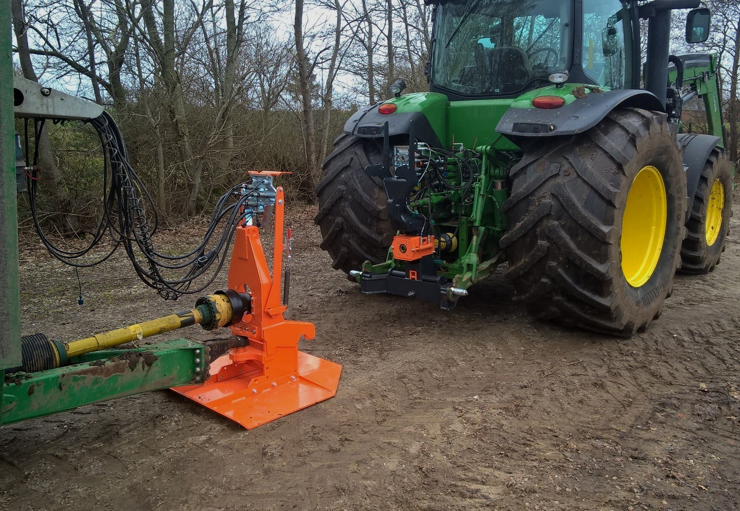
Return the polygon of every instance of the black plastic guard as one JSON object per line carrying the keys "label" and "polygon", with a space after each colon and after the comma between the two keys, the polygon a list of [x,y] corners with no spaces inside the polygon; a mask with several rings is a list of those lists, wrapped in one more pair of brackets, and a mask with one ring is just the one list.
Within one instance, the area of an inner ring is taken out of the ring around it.
{"label": "black plastic guard", "polygon": [[413,132],[416,139],[423,141],[434,147],[444,147],[425,115],[421,112],[409,112],[405,113],[395,112],[391,114],[385,115],[378,112],[379,103],[368,108],[356,112],[345,124],[344,131],[364,138],[382,138],[384,134],[384,125],[387,121],[389,136],[406,135]]}
{"label": "black plastic guard", "polygon": [[496,132],[512,137],[547,137],[571,135],[583,132],[595,126],[613,110],[618,107],[634,107],[663,112],[665,110],[655,95],[647,91],[641,90],[615,90],[600,93],[592,92],[582,99],[578,99],[569,104],[557,109],[517,108],[510,108],[501,119],[496,128]]}

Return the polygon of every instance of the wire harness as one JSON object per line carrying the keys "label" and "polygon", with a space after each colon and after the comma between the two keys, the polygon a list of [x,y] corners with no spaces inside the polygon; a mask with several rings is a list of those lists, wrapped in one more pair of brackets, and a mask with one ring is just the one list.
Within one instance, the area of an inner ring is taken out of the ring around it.
{"label": "wire harness", "polygon": [[[251,175],[251,181],[238,184],[222,195],[217,201],[202,241],[186,254],[170,255],[157,251],[152,240],[158,226],[158,216],[155,204],[145,185],[132,166],[120,131],[110,115],[106,112],[89,122],[98,133],[104,153],[103,210],[90,243],[80,250],[65,250],[55,245],[43,231],[37,209],[39,142],[46,119],[36,119],[34,126],[35,137],[33,165],[27,175],[30,208],[35,229],[50,254],[65,264],[78,268],[95,266],[109,259],[119,247],[123,247],[139,278],[166,300],[174,300],[183,295],[200,293],[211,285],[222,269],[237,226],[259,224],[261,217],[268,213],[275,200],[276,192],[270,175]],[[113,241],[112,247],[91,262],[85,259],[107,236]],[[26,150],[28,150],[28,128],[26,124]]]}

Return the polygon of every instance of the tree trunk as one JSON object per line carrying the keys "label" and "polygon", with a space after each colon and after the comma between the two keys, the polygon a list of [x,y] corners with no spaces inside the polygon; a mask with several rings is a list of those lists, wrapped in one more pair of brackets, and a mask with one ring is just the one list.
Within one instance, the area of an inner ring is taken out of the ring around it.
{"label": "tree trunk", "polygon": [[405,41],[407,57],[412,77],[415,77],[415,70],[416,66],[412,50],[411,36],[410,31],[408,15],[408,7],[406,2],[402,2],[401,7],[402,19],[405,31]]}
{"label": "tree trunk", "polygon": [[[51,220],[62,227],[62,232],[76,232],[79,228],[77,217],[71,215],[72,206],[62,184],[62,177],[51,150],[51,145],[47,130],[43,129],[39,137],[38,144],[39,165],[41,169],[41,181],[50,194],[53,208],[60,214],[54,216]],[[38,79],[32,64],[27,36],[27,27],[22,0],[12,0],[11,10],[12,8],[13,28],[17,42],[18,54],[23,76],[27,79],[38,83]],[[28,159],[32,155],[26,155]]]}
{"label": "tree trunk", "polygon": [[420,0],[415,0],[419,17],[419,22],[421,29],[421,33],[423,37],[423,41],[427,56],[431,55],[431,36],[430,32],[429,20],[427,17],[427,11],[426,6],[422,4]]}
{"label": "tree trunk", "polygon": [[734,49],[730,80],[729,120],[730,128],[729,144],[730,156],[731,161],[738,162],[738,147],[740,140],[738,139],[740,126],[740,101],[738,98],[738,82],[740,79],[740,19],[738,19],[735,26]]}
{"label": "tree trunk", "polygon": [[365,42],[365,48],[367,56],[367,76],[369,103],[371,104],[375,104],[375,85],[373,51],[373,26],[367,6],[367,0],[362,0],[362,4],[364,20],[367,25],[367,38]]}
{"label": "tree trunk", "polygon": [[175,59],[176,55],[175,46],[176,31],[174,14],[175,0],[163,0],[163,38],[160,38],[156,21],[154,17],[154,8],[152,0],[144,0],[141,5],[144,10],[144,19],[150,43],[159,63],[161,78],[165,86],[167,93],[168,112],[174,128],[177,147],[182,164],[191,180],[190,189],[186,209],[187,215],[195,215],[197,200],[200,193],[202,178],[202,159],[195,157],[185,111],[185,105],[180,77],[177,71]]}
{"label": "tree trunk", "polygon": [[130,26],[127,17],[126,9],[120,0],[115,0],[116,14],[118,18],[118,28],[121,34],[120,39],[113,49],[107,56],[107,61],[111,95],[114,103],[114,108],[121,109],[127,105],[126,96],[126,89],[123,83],[121,76],[125,62],[125,58],[133,27],[133,22]]}
{"label": "tree trunk", "polygon": [[388,68],[387,87],[395,80],[394,56],[393,33],[393,5],[392,0],[387,0],[387,48]]}
{"label": "tree trunk", "polygon": [[244,7],[240,7],[240,17],[238,25],[234,0],[225,0],[226,34],[226,61],[224,66],[222,104],[219,110],[216,129],[221,131],[223,138],[221,161],[221,175],[226,176],[231,166],[231,161],[234,151],[234,125],[232,113],[232,108],[235,98],[237,61],[242,40],[241,31],[242,31]]}
{"label": "tree trunk", "polygon": [[90,77],[96,102],[102,104],[102,98],[99,83],[97,77],[97,63],[95,57],[95,53],[92,30],[88,18],[88,10],[84,0],[74,0],[74,6],[78,15],[83,22],[88,50],[88,54],[90,73]]}
{"label": "tree trunk", "polygon": [[156,153],[157,157],[157,182],[158,188],[157,207],[161,216],[165,216],[167,204],[166,201],[165,182],[166,178],[164,154],[163,143],[163,139],[159,125],[153,115],[144,85],[144,77],[139,46],[137,37],[134,40],[134,47],[137,76],[139,84],[139,100],[143,107],[145,116],[157,139]]}
{"label": "tree trunk", "polygon": [[332,53],[326,81],[326,87],[324,95],[324,118],[321,155],[323,157],[328,154],[328,148],[330,132],[330,124],[332,112],[333,98],[333,83],[335,78],[342,31],[342,6],[339,0],[334,0],[334,7],[336,11],[336,19],[334,33],[334,45]]}
{"label": "tree trunk", "polygon": [[296,0],[296,7],[294,25],[297,65],[299,73],[299,88],[302,101],[306,159],[307,163],[308,178],[304,183],[308,188],[310,193],[318,183],[319,177],[316,167],[316,140],[313,114],[309,64],[304,45],[303,30],[303,18],[304,0]]}

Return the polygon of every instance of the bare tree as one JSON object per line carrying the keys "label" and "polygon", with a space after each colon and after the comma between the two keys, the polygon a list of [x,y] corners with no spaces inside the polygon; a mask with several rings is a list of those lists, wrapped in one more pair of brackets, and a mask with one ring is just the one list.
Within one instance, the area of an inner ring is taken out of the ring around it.
{"label": "bare tree", "polygon": [[[191,181],[190,190],[187,201],[187,213],[191,215],[195,214],[198,197],[201,191],[203,159],[195,153],[186,114],[186,105],[180,73],[177,66],[175,42],[177,37],[175,21],[175,0],[164,0],[161,20],[162,32],[161,37],[155,14],[154,0],[142,0],[141,5],[145,30],[142,31],[155,58],[157,66],[159,78],[164,85],[167,95],[167,104],[170,118],[175,130],[175,140],[180,156],[180,160]],[[186,44],[192,37],[203,17],[212,4],[212,0],[207,0],[197,14],[197,23],[187,28],[182,43]]]}
{"label": "bare tree", "polygon": [[299,89],[302,106],[302,118],[304,130],[304,143],[307,167],[307,181],[303,186],[311,191],[318,182],[318,172],[316,168],[316,140],[312,101],[311,66],[306,52],[303,29],[304,15],[304,0],[296,0],[294,24],[294,32],[297,66],[299,77]]}
{"label": "bare tree", "polygon": [[368,95],[370,104],[374,104],[376,99],[375,86],[375,67],[374,58],[375,42],[373,32],[374,24],[371,17],[371,13],[368,7],[368,0],[361,0],[362,12],[362,21],[365,28],[364,35],[366,36],[360,40],[366,52]]}
{"label": "bare tree", "polygon": [[386,86],[391,84],[395,77],[394,59],[395,60],[394,44],[393,40],[394,36],[393,27],[394,12],[392,0],[386,0],[386,22],[387,28],[386,39],[388,68]]}
{"label": "bare tree", "polygon": [[[330,129],[333,105],[334,87],[334,83],[341,69],[341,65],[347,48],[346,44],[342,46],[342,34],[350,29],[345,23],[344,16],[344,7],[347,1],[334,0],[323,5],[327,8],[335,11],[335,22],[332,35],[333,39],[332,49],[328,68],[326,72],[324,80],[322,98],[324,110],[323,125],[323,132],[321,140],[321,155],[327,155],[330,136]],[[348,34],[346,41],[351,42],[354,38],[353,34]]]}
{"label": "bare tree", "polygon": [[[39,164],[42,169],[41,179],[51,195],[53,208],[59,213],[53,216],[63,228],[77,231],[78,225],[76,217],[65,213],[70,211],[69,199],[62,184],[62,176],[53,156],[47,129],[43,128],[38,139],[38,150]],[[13,28],[17,43],[17,51],[23,75],[26,79],[38,82],[38,77],[33,67],[27,34],[29,25],[26,20],[23,4],[23,0],[12,0],[11,5]]]}

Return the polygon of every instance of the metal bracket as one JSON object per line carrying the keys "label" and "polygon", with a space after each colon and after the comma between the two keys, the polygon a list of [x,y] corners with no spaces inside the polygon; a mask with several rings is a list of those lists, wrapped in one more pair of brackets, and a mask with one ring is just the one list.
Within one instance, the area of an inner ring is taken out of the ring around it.
{"label": "metal bracket", "polygon": [[44,118],[74,120],[89,120],[99,117],[104,111],[104,107],[91,101],[72,96],[40,85],[36,82],[19,77],[13,77],[15,117],[24,118]]}

